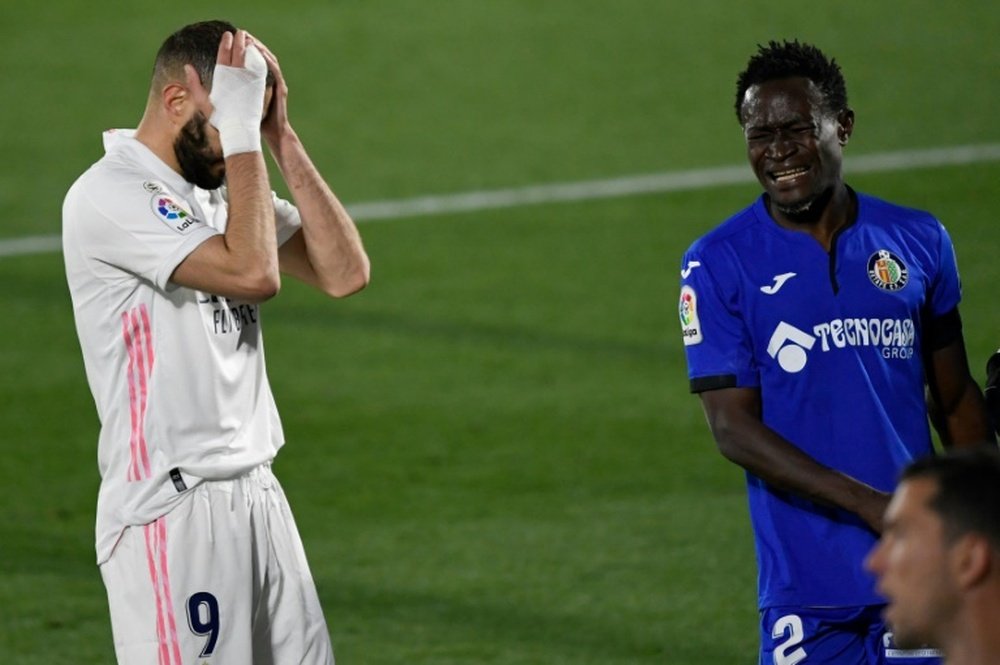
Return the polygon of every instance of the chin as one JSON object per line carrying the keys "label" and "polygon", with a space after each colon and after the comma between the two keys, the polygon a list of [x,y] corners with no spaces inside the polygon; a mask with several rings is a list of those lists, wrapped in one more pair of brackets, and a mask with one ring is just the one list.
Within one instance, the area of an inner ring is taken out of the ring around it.
{"label": "chin", "polygon": [[900,630],[893,626],[892,639],[893,643],[897,648],[907,650],[918,649],[926,646],[928,640],[914,635],[913,631]]}
{"label": "chin", "polygon": [[893,643],[897,648],[909,650],[923,648],[933,641],[933,637],[930,633],[926,626],[922,630],[920,626],[898,621],[898,618],[894,619],[891,605],[883,615],[887,624],[893,635]]}
{"label": "chin", "polygon": [[785,215],[792,217],[803,215],[809,212],[816,200],[816,197],[812,197],[793,201],[782,201],[772,195],[772,202],[775,208]]}

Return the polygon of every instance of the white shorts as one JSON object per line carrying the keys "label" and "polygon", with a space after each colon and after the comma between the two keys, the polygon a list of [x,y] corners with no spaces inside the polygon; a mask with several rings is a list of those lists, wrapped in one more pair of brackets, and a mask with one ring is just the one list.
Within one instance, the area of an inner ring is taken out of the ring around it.
{"label": "white shorts", "polygon": [[235,480],[201,482],[174,510],[152,523],[126,529],[111,556],[100,568],[108,595],[116,655],[120,665],[282,665],[293,663],[308,665],[332,665],[334,661],[329,635],[300,539],[284,493],[268,466],[261,466]]}

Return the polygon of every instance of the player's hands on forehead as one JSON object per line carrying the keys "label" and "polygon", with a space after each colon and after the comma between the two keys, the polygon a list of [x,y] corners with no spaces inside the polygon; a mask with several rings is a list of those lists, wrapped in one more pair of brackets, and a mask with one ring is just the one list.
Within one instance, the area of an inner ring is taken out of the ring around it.
{"label": "player's hands on forehead", "polygon": [[276,56],[260,39],[248,33],[248,40],[263,56],[274,79],[274,86],[265,106],[265,116],[262,123],[262,131],[273,138],[288,125],[287,100],[288,88]]}
{"label": "player's hands on forehead", "polygon": [[[249,46],[256,47],[275,76],[277,83],[276,89],[285,90],[284,83],[276,58],[270,50],[261,42],[242,29],[238,29],[236,33],[226,32],[222,35],[218,48],[216,64],[237,68],[246,68],[246,53]],[[207,117],[211,117],[213,109],[209,90],[205,88],[197,71],[192,65],[186,63],[184,67],[187,87],[195,104]]]}
{"label": "player's hands on forehead", "polygon": [[246,47],[252,43],[249,38],[248,33],[244,30],[238,29],[235,34],[230,32],[225,32],[220,42],[217,57],[217,64],[240,68],[245,67]]}
{"label": "player's hands on forehead", "polygon": [[[245,30],[237,30],[236,34],[226,31],[221,38],[217,55],[217,64],[235,67],[243,67],[245,63],[248,36]],[[197,108],[201,109],[206,116],[210,118],[212,108],[209,91],[205,88],[197,71],[191,64],[185,64],[184,68],[187,87]]]}

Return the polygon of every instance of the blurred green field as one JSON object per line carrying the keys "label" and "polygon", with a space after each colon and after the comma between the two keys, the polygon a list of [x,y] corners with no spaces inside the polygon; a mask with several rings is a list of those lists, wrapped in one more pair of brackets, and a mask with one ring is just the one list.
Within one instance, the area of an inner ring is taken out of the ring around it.
{"label": "blurred green field", "polygon": [[[297,516],[332,631],[339,664],[711,664],[756,663],[755,571],[741,473],[715,453],[696,399],[689,395],[675,312],[679,256],[688,243],[757,195],[750,185],[363,223],[374,281],[361,295],[335,303],[290,282],[264,310],[270,376],[289,442],[275,464]],[[59,233],[61,198],[74,177],[100,155],[100,130],[138,122],[153,56],[165,34],[190,21],[222,15],[253,30],[277,52],[291,85],[291,117],[322,170],[347,203],[738,164],[744,152],[731,105],[735,75],[759,41],[792,35],[816,42],[842,62],[858,120],[850,154],[999,143],[1000,6],[993,2],[812,4],[790,9],[759,2],[550,1],[218,2],[210,10],[188,1],[117,8],[62,2],[0,9],[1,94],[0,240]],[[0,663],[19,665],[110,663],[113,659],[106,604],[93,553],[97,422],[79,354],[59,254],[1,257],[0,406],[4,451],[0,470]],[[1000,208],[1000,162],[849,176],[856,188],[937,213],[953,234],[964,282],[966,339],[976,375],[1000,340],[997,212]]]}

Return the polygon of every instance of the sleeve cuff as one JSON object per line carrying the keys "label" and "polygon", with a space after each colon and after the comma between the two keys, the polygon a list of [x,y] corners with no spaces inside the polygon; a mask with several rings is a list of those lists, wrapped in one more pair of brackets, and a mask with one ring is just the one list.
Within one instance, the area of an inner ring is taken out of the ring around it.
{"label": "sleeve cuff", "polygon": [[713,390],[738,387],[737,377],[734,373],[733,374],[721,375],[701,377],[694,378],[690,380],[690,393],[698,393]]}
{"label": "sleeve cuff", "polygon": [[927,323],[925,333],[925,348],[929,351],[936,351],[948,346],[962,336],[962,324],[958,309],[954,308],[939,316],[932,316]]}
{"label": "sleeve cuff", "polygon": [[167,257],[160,266],[155,276],[156,286],[164,290],[170,290],[174,287],[168,281],[179,264],[201,244],[211,237],[221,235],[219,231],[207,225],[197,229]]}

